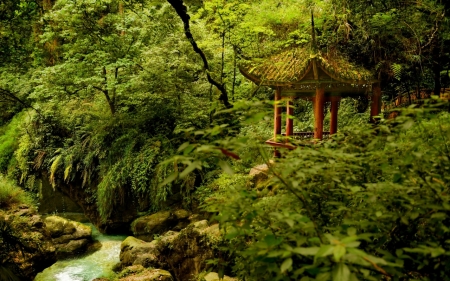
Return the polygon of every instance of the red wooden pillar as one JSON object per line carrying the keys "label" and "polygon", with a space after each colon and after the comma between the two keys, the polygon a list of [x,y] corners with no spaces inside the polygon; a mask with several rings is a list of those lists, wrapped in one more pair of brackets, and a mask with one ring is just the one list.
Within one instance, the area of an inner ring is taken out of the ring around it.
{"label": "red wooden pillar", "polygon": [[[279,103],[280,103],[281,97],[281,89],[277,88],[275,92],[274,103],[274,136],[273,140],[276,142],[278,137],[281,135],[281,113],[282,109]],[[279,151],[275,147],[274,152],[274,157],[278,159],[281,155]]]}
{"label": "red wooden pillar", "polygon": [[337,131],[337,124],[338,108],[339,98],[337,97],[333,97],[331,100],[331,106],[330,131],[330,135],[335,134]]}
{"label": "red wooden pillar", "polygon": [[275,96],[274,101],[275,101],[274,106],[274,141],[276,141],[278,136],[281,134],[281,111],[282,109],[279,103],[279,102],[281,98],[281,89],[279,88],[277,88],[275,92]]}
{"label": "red wooden pillar", "polygon": [[324,112],[325,92],[324,88],[318,88],[320,89],[316,89],[316,95],[314,99],[314,116],[315,120],[314,129],[314,138],[317,139],[322,140],[323,136],[323,126]]}
{"label": "red wooden pillar", "polygon": [[286,127],[286,136],[292,136],[294,132],[293,131],[293,120],[292,118],[294,114],[293,102],[292,98],[289,97],[287,100],[286,105]]}
{"label": "red wooden pillar", "polygon": [[374,116],[378,116],[381,112],[381,88],[379,83],[376,83],[372,85],[372,96],[370,120],[371,123],[375,123],[376,121],[374,117]]}

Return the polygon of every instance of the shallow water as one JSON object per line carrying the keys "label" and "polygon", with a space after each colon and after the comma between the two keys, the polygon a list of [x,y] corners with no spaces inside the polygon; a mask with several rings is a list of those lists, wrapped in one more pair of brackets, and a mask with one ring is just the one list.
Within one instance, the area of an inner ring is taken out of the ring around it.
{"label": "shallow water", "polygon": [[116,274],[112,271],[113,266],[119,262],[120,246],[121,243],[127,236],[115,235],[106,235],[99,233],[97,229],[91,224],[86,224],[92,228],[92,232],[93,238],[98,240],[103,245],[100,249],[94,253],[76,258],[59,261],[43,271],[36,276],[35,281],[90,281],[96,278],[103,277],[112,277]]}

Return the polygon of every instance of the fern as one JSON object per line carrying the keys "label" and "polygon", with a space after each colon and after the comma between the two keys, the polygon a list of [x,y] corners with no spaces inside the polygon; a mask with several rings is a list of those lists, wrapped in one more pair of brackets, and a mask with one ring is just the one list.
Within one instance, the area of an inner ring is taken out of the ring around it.
{"label": "fern", "polygon": [[391,66],[391,70],[393,74],[394,78],[395,78],[400,81],[401,79],[402,74],[403,72],[403,68],[401,64],[399,64],[393,63]]}
{"label": "fern", "polygon": [[56,186],[55,176],[59,166],[60,166],[62,158],[62,155],[57,155],[52,162],[50,169],[50,175],[49,179],[51,184],[54,190]]}
{"label": "fern", "polygon": [[69,180],[69,176],[71,172],[72,168],[72,164],[68,164],[70,165],[67,165],[64,171],[64,180],[67,182]]}
{"label": "fern", "polygon": [[385,63],[384,59],[383,61],[378,62],[375,67],[375,70],[378,71],[380,70]]}

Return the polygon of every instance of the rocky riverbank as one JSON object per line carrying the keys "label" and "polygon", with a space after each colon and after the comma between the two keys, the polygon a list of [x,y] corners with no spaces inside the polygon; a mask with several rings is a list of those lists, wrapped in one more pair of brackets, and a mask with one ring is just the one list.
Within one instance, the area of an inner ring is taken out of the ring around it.
{"label": "rocky riverbank", "polygon": [[54,263],[58,259],[65,258],[83,253],[93,244],[90,228],[79,223],[55,216],[44,218],[38,214],[35,208],[25,205],[17,205],[11,207],[6,210],[0,210],[0,267],[3,272],[7,272],[19,280],[33,280],[36,274]]}
{"label": "rocky riverbank", "polygon": [[[205,280],[209,281],[218,280],[218,274],[207,272],[212,269],[208,261],[220,258],[220,246],[223,242],[221,233],[218,224],[211,224],[206,220],[198,220],[201,216],[192,214],[188,216],[188,212],[183,209],[171,212],[160,212],[150,216],[142,217],[133,222],[132,229],[135,236],[129,236],[121,244],[120,263],[116,268],[121,271],[117,280],[124,281],[135,281],[140,280],[144,281],[163,280]],[[187,221],[193,221],[185,227],[180,229],[180,224],[186,224]],[[236,279],[225,277],[230,281]],[[136,235],[146,240],[138,239]],[[149,234],[153,235],[153,240]],[[177,216],[181,219],[176,220]]]}
{"label": "rocky riverbank", "polygon": [[[173,211],[163,211],[136,219],[130,226],[130,230],[134,235],[128,237],[121,243],[120,254],[120,263],[113,268],[119,274],[113,279],[99,278],[95,280],[145,281],[160,280],[205,280],[210,281],[215,280],[218,275],[208,271],[213,269],[208,261],[219,259],[221,255],[220,247],[223,242],[221,233],[217,224],[211,224],[200,215],[191,213],[182,209]],[[16,276],[18,280],[33,280],[37,273],[48,267],[58,260],[63,259],[84,253],[90,249],[95,249],[91,228],[81,223],[56,216],[43,217],[37,213],[35,209],[24,205],[20,205],[7,210],[0,210],[0,223],[2,227],[1,260],[1,271],[12,273]],[[226,280],[235,280],[227,276]]]}

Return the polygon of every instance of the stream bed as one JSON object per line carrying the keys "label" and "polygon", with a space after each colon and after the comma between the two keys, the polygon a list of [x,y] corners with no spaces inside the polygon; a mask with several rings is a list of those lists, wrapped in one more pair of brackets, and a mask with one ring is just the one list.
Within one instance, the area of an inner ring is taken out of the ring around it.
{"label": "stream bed", "polygon": [[92,237],[101,243],[102,247],[97,251],[91,254],[69,259],[58,261],[50,267],[38,274],[34,280],[37,281],[90,281],[96,278],[103,277],[112,277],[116,274],[112,270],[114,265],[119,262],[120,247],[121,243],[127,236],[119,235],[106,235],[102,234],[91,224],[86,224],[92,228]]}

